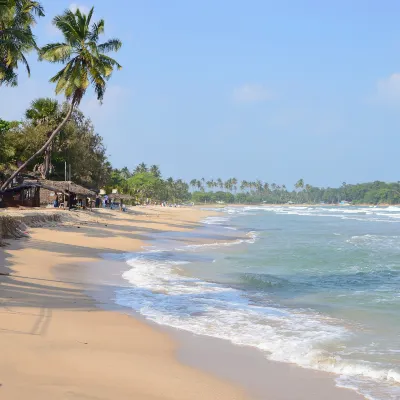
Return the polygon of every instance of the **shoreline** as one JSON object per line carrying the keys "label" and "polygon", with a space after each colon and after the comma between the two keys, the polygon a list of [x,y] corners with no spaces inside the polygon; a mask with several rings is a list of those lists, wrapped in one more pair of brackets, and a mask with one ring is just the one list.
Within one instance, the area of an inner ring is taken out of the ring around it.
{"label": "shoreline", "polygon": [[[310,400],[319,398],[353,400],[365,398],[352,391],[335,387],[333,374],[309,370],[294,365],[268,361],[260,351],[247,347],[240,347],[219,339],[195,335],[182,331],[153,323],[130,309],[126,309],[110,302],[111,288],[113,284],[119,287],[122,283],[121,271],[131,269],[125,262],[102,260],[98,252],[99,248],[95,248],[95,255],[87,249],[77,248],[74,253],[79,257],[71,259],[71,254],[64,254],[70,262],[59,262],[47,271],[54,278],[50,281],[60,283],[65,291],[65,283],[82,297],[77,301],[66,301],[56,306],[66,312],[70,319],[76,321],[79,311],[85,311],[95,323],[93,316],[99,306],[105,310],[107,323],[103,328],[108,328],[110,321],[118,320],[119,334],[125,334],[135,326],[134,331],[141,330],[144,336],[162,337],[163,348],[157,348],[157,357],[161,351],[165,354],[165,345],[169,349],[168,368],[178,368],[194,375],[197,386],[200,380],[208,383],[205,385],[213,389],[205,394],[204,388],[194,387],[192,380],[186,381],[191,398],[246,399],[291,400],[295,396],[299,399]],[[195,212],[196,218],[181,224],[172,221],[168,224],[158,224],[161,209],[148,209],[148,214],[143,217],[151,220],[150,224],[136,220],[133,228],[138,230],[142,228],[147,235],[130,234],[127,242],[116,248],[114,239],[98,233],[103,244],[107,240],[107,245],[101,253],[110,252],[115,254],[138,250],[150,240],[155,240],[150,236],[157,230],[149,231],[148,225],[164,225],[158,232],[193,229],[199,226],[198,221],[203,217],[209,216],[214,214],[196,209],[174,209],[173,213]],[[47,228],[32,229],[32,238],[13,243],[11,252],[23,250],[31,239],[36,240],[42,237]],[[136,394],[142,399],[181,399],[180,388],[181,382],[178,388],[173,389],[169,396],[147,397],[148,393],[142,392]],[[88,346],[93,341],[103,345],[111,338],[101,336],[101,341],[96,337],[77,342]],[[61,244],[53,237],[53,244],[47,252],[57,251],[62,253]],[[84,222],[81,227],[65,233],[81,234],[85,228]],[[84,389],[92,396],[97,390],[90,385]],[[95,233],[88,225],[86,234],[96,237]],[[0,364],[0,377],[4,375],[4,359]],[[0,390],[5,392],[6,384],[2,378]],[[46,320],[46,312],[38,311],[42,319]],[[137,388],[129,388],[129,395],[135,394]],[[81,327],[85,328],[89,322],[80,320]],[[110,360],[110,353],[102,357],[102,361]],[[80,357],[85,358],[84,349],[78,351]],[[107,379],[113,380],[117,377],[107,375]],[[155,354],[147,354],[148,358],[155,358]],[[121,399],[128,393],[119,393]],[[136,347],[133,356],[138,356]],[[115,398],[115,392],[113,396],[100,398]],[[71,398],[62,396],[50,398]],[[0,329],[4,330],[3,320]],[[114,359],[115,364],[119,363],[118,359]],[[142,207],[139,214],[146,209]],[[58,396],[56,391],[52,396]]]}
{"label": "shoreline", "polygon": [[59,280],[54,274],[55,268],[62,266],[67,270],[79,269],[84,262],[99,262],[98,254],[107,252],[120,253],[140,249],[150,232],[170,230],[185,230],[193,228],[202,217],[211,214],[200,211],[177,209],[166,212],[160,209],[148,209],[126,214],[115,212],[75,213],[82,219],[52,227],[30,228],[30,238],[17,241],[7,240],[10,244],[0,250],[0,264],[11,269],[10,275],[0,275],[0,299],[1,311],[0,330],[4,351],[0,360],[0,394],[7,399],[29,398],[33,400],[85,398],[96,399],[127,399],[138,398],[146,400],[165,399],[235,399],[240,400],[248,398],[240,387],[217,378],[208,373],[184,365],[175,359],[176,344],[172,338],[137,319],[112,311],[103,310],[71,273]]}

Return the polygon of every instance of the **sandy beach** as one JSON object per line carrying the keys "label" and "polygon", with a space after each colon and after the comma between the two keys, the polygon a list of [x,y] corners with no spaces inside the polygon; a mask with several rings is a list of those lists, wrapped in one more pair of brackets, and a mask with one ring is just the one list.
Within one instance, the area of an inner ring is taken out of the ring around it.
{"label": "sandy beach", "polygon": [[[26,229],[29,237],[18,240],[7,240],[7,246],[0,249],[0,332],[2,340],[2,356],[0,360],[0,398],[11,399],[29,398],[33,400],[60,399],[222,399],[266,399],[271,400],[314,399],[324,398],[331,400],[338,398],[349,400],[362,399],[355,392],[336,388],[331,375],[303,369],[287,364],[269,362],[259,351],[234,346],[229,343],[158,328],[139,319],[104,307],[98,297],[91,295],[88,285],[93,282],[81,278],[90,264],[89,278],[104,275],[112,265],[101,259],[99,254],[132,252],[139,250],[148,243],[152,234],[165,231],[184,231],[200,227],[199,221],[214,212],[191,208],[138,207],[126,213],[116,211],[102,210],[72,212],[48,209],[39,211],[44,215],[60,214],[63,222],[51,222],[43,226]],[[29,215],[38,211],[15,211],[15,215]],[[288,380],[291,385],[283,385]]]}
{"label": "sandy beach", "polygon": [[245,395],[242,390],[199,370],[180,364],[174,357],[176,345],[170,337],[129,316],[99,308],[94,299],[84,293],[79,282],[56,279],[52,270],[57,266],[66,267],[97,259],[99,253],[131,251],[139,249],[144,243],[148,232],[166,230],[182,230],[194,228],[204,212],[191,209],[156,209],[141,209],[133,214],[114,212],[77,213],[65,223],[61,225],[29,229],[30,238],[10,241],[8,246],[1,249],[0,272],[5,275],[0,276],[0,329],[2,344],[2,355],[0,359],[0,397],[6,399],[139,399],[244,399]]}

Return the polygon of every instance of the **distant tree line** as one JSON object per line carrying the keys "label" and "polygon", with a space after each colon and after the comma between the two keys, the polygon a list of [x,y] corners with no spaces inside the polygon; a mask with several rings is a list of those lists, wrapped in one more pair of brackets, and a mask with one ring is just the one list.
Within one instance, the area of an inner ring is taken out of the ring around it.
{"label": "distant tree line", "polygon": [[357,184],[348,184],[344,181],[339,188],[321,188],[313,186],[309,184],[305,184],[303,179],[299,179],[294,185],[294,190],[288,190],[285,184],[280,185],[275,183],[269,184],[260,180],[252,181],[248,181],[244,180],[240,182],[235,178],[230,178],[225,181],[219,178],[215,180],[208,180],[202,179],[191,179],[190,184],[193,192],[192,195],[193,201],[201,203],[220,202],[246,204],[262,203],[275,204],[295,203],[296,204],[337,204],[341,202],[348,202],[354,204],[400,204],[400,182],[392,183],[388,183],[379,181]]}

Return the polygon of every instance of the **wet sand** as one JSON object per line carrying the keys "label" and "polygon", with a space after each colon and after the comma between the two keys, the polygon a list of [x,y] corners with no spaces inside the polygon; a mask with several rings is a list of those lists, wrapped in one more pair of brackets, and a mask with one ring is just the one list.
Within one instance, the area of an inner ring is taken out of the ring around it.
{"label": "wet sand", "polygon": [[308,370],[287,364],[269,362],[259,350],[236,346],[221,340],[199,336],[149,323],[129,309],[117,306],[112,301],[115,288],[129,284],[121,278],[121,273],[129,267],[124,261],[103,261],[98,255],[106,253],[121,254],[140,250],[144,244],[152,244],[155,234],[168,231],[185,231],[199,228],[198,221],[211,213],[193,209],[164,209],[155,207],[150,209],[138,209],[137,213],[101,212],[81,214],[64,225],[30,229],[30,238],[10,242],[10,246],[0,250],[0,268],[11,268],[11,275],[0,275],[0,331],[3,351],[0,360],[0,397],[10,399],[37,399],[222,399],[311,400],[328,399],[358,400],[363,398],[352,391],[336,388],[332,375]]}

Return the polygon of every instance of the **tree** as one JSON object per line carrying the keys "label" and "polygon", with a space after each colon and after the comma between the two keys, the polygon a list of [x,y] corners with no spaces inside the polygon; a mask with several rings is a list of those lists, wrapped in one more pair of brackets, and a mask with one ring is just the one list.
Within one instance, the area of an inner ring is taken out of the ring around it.
{"label": "tree", "polygon": [[147,165],[143,162],[141,163],[135,168],[134,173],[135,174],[148,172],[148,170]]}
{"label": "tree", "polygon": [[37,45],[32,31],[32,27],[36,22],[36,17],[44,17],[44,9],[38,1],[20,0],[0,0],[0,86],[3,85],[17,86],[18,80],[17,71],[19,64],[23,64],[27,71],[29,77],[30,69],[26,56],[32,50],[37,49]]}
{"label": "tree", "polygon": [[204,188],[201,180],[197,180],[196,185],[198,189],[198,190],[203,191],[204,191]]}
{"label": "tree", "polygon": [[190,182],[190,185],[193,187],[191,188],[195,188],[197,185],[197,179],[192,179]]}
{"label": "tree", "polygon": [[64,94],[69,104],[68,110],[64,118],[41,148],[34,154],[7,179],[0,189],[4,190],[12,181],[16,175],[22,171],[29,163],[45,151],[70,118],[75,107],[79,105],[90,84],[93,86],[98,100],[102,102],[106,88],[106,83],[110,78],[115,67],[122,68],[115,60],[106,54],[112,51],[118,51],[122,44],[118,39],[112,39],[99,45],[99,37],[104,31],[104,20],[91,24],[94,8],[93,6],[87,16],[78,9],[74,12],[67,10],[62,15],[54,17],[53,24],[62,32],[65,42],[49,44],[40,49],[40,55],[41,59],[56,63],[66,63],[65,67],[49,80],[56,85],[55,94]]}
{"label": "tree", "polygon": [[9,134],[10,131],[18,126],[20,122],[14,121],[5,121],[0,118],[0,172],[1,176],[0,177],[0,181],[6,169],[7,169],[8,165],[15,153],[15,147],[13,142]]}
{"label": "tree", "polygon": [[127,180],[128,188],[130,194],[138,196],[141,202],[145,202],[147,199],[151,199],[155,197],[160,191],[162,181],[149,172],[141,172],[136,174]]}
{"label": "tree", "polygon": [[237,186],[236,186],[238,182],[236,178],[231,178],[232,187],[235,193],[236,193],[237,189]]}
{"label": "tree", "polygon": [[156,165],[152,165],[150,168],[149,172],[154,176],[158,178],[162,177],[161,176],[161,172],[158,166]]}
{"label": "tree", "polygon": [[310,194],[312,187],[310,184],[306,184],[305,187],[305,188],[307,195],[308,200],[306,201],[310,202]]}
{"label": "tree", "polygon": [[298,197],[299,199],[298,195],[298,191],[302,190],[304,187],[304,180],[302,179],[300,179],[296,182],[295,187],[295,188],[297,192],[297,202],[299,202]]}
{"label": "tree", "polygon": [[[50,98],[40,98],[35,100],[31,103],[31,107],[25,112],[25,117],[35,125],[47,125],[49,130],[47,134],[47,138],[51,135],[52,131],[62,119],[59,105],[58,101]],[[45,151],[44,161],[38,168],[41,174],[42,178],[46,178],[48,174],[51,167],[51,158],[52,142]]]}

